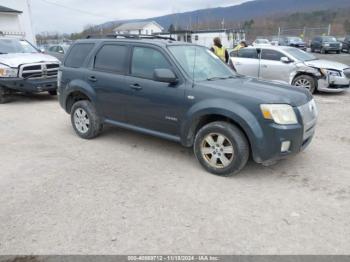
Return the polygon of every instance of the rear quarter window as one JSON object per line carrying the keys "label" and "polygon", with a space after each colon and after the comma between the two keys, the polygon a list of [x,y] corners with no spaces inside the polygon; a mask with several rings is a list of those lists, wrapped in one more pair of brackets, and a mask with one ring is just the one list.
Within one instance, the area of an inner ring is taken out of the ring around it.
{"label": "rear quarter window", "polygon": [[65,61],[65,64],[63,64],[67,67],[77,68],[82,67],[87,57],[91,51],[93,49],[94,45],[93,43],[82,43],[78,44],[75,44],[71,49]]}
{"label": "rear quarter window", "polygon": [[99,50],[95,58],[94,68],[101,71],[113,72],[118,73],[122,73],[126,71],[126,66],[128,55],[128,48],[127,46],[111,44],[106,44]]}

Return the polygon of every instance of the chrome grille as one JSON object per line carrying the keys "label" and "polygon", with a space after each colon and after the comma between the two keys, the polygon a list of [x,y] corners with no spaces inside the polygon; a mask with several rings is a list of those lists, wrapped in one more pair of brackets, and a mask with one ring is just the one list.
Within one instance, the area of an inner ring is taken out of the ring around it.
{"label": "chrome grille", "polygon": [[39,63],[35,64],[27,64],[23,65],[20,67],[19,76],[23,78],[30,79],[46,78],[50,78],[57,77],[58,70],[59,68],[59,64],[57,63]]}

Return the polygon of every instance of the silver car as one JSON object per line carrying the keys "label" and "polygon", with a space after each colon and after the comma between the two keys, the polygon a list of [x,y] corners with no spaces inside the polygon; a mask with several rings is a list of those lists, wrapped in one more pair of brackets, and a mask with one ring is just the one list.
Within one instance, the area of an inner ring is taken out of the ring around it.
{"label": "silver car", "polygon": [[230,63],[239,74],[255,77],[268,80],[273,80],[287,83],[293,85],[307,87],[312,94],[316,90],[327,92],[341,92],[348,88],[350,84],[350,66],[336,62],[318,59],[311,54],[296,48],[283,46],[278,47],[270,46],[261,46],[259,47],[249,47],[241,49],[237,51],[230,52]]}

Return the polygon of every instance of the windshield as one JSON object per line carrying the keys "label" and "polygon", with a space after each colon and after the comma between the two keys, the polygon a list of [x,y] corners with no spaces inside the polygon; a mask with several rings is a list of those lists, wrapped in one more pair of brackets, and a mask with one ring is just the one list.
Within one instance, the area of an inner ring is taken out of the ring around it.
{"label": "windshield", "polygon": [[169,49],[181,66],[191,78],[197,81],[221,79],[231,78],[235,76],[235,73],[227,66],[214,54],[211,51],[204,47],[198,46],[191,46],[188,45],[184,46],[170,46]]}
{"label": "windshield", "polygon": [[317,58],[313,55],[309,53],[308,53],[296,48],[288,48],[290,49],[286,49],[286,52],[295,58],[300,61],[307,61],[316,60]]}
{"label": "windshield", "polygon": [[14,39],[0,39],[0,54],[17,53],[37,53],[38,51],[28,42],[24,40]]}
{"label": "windshield", "polygon": [[325,36],[327,37],[323,37],[323,42],[336,42],[337,41],[335,37]]}

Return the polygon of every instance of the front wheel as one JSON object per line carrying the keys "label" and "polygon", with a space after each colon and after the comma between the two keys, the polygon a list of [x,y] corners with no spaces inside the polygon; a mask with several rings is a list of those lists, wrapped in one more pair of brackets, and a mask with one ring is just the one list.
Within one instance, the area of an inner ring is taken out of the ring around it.
{"label": "front wheel", "polygon": [[6,90],[2,87],[0,87],[0,104],[3,104],[8,102],[8,97],[6,95]]}
{"label": "front wheel", "polygon": [[103,126],[99,117],[94,107],[90,101],[82,100],[77,102],[72,106],[71,113],[71,121],[74,129],[78,136],[84,139],[90,139],[94,138],[99,135],[102,130]]}
{"label": "front wheel", "polygon": [[57,90],[51,90],[47,92],[52,96],[56,96],[57,94]]}
{"label": "front wheel", "polygon": [[312,77],[308,75],[300,75],[294,79],[292,84],[294,85],[294,86],[307,88],[312,94],[315,92],[316,88],[316,80]]}
{"label": "front wheel", "polygon": [[240,129],[230,123],[218,121],[206,125],[199,130],[195,138],[194,147],[194,152],[197,159],[206,170],[211,173],[222,176],[231,176],[241,171],[248,161],[249,155],[249,144],[245,136]]}

